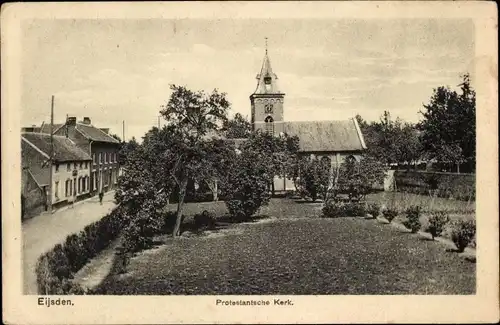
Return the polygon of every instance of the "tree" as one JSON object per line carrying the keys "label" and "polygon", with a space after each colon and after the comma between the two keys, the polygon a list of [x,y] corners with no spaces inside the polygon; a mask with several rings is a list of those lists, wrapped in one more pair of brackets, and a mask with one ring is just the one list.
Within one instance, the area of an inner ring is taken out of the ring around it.
{"label": "tree", "polygon": [[273,177],[279,175],[284,177],[288,174],[293,175],[294,169],[297,161],[299,146],[299,140],[297,136],[290,136],[286,134],[283,134],[278,137],[262,132],[260,130],[251,134],[247,141],[244,142],[241,147],[242,150],[252,150],[260,153],[259,157],[265,161],[273,176],[269,181],[273,194],[274,192],[274,186]]}
{"label": "tree", "polygon": [[408,165],[416,162],[420,157],[422,153],[422,149],[419,138],[416,126],[410,123],[403,122],[400,118],[393,120],[389,112],[385,111],[378,122],[373,122],[369,123],[362,119],[360,115],[355,116],[359,125],[364,137],[367,147],[367,154],[387,164],[398,163],[404,163]]}
{"label": "tree", "polygon": [[120,164],[121,165],[125,165],[127,164],[127,160],[129,153],[134,152],[139,146],[138,142],[136,141],[135,137],[131,137],[133,138],[127,142],[123,142],[120,147],[120,149],[118,155],[118,160]]}
{"label": "tree", "polygon": [[434,89],[433,94],[428,104],[424,105],[425,110],[420,112],[424,119],[417,125],[421,132],[421,140],[424,150],[429,154],[429,158],[434,158],[439,161],[457,164],[457,168],[462,162],[466,162],[471,170],[475,167],[476,139],[476,123],[475,125],[476,96],[475,92],[471,87],[469,74],[465,74],[460,85],[460,93],[443,86]]}
{"label": "tree", "polygon": [[174,238],[179,235],[184,201],[188,180],[196,177],[203,168],[212,147],[207,141],[211,134],[217,133],[227,119],[227,112],[230,106],[225,93],[220,93],[215,89],[209,96],[202,91],[192,91],[182,86],[171,85],[172,93],[166,106],[160,112],[169,123],[167,127],[169,131],[169,148],[164,152],[170,161],[169,172],[179,189],[179,195],[176,222],[173,233]]}
{"label": "tree", "polygon": [[311,198],[314,203],[320,195],[323,200],[326,200],[331,181],[332,173],[330,172],[331,166],[329,159],[302,159],[300,162],[300,178],[298,184],[301,192],[305,194]]}
{"label": "tree", "polygon": [[[242,147],[234,157],[230,168],[226,171],[226,175],[222,180],[222,188],[225,198],[226,205],[231,215],[238,220],[246,220],[258,211],[260,207],[267,204],[270,198],[269,189],[269,183],[272,179],[274,175],[274,168],[269,162],[269,158],[266,152],[260,149],[254,144],[251,143]],[[248,141],[254,141],[254,138]]]}
{"label": "tree", "polygon": [[333,198],[336,198],[337,194],[343,193],[348,195],[349,200],[359,201],[364,199],[366,195],[370,193],[374,185],[377,184],[383,183],[387,167],[377,159],[369,155],[364,155],[359,162],[354,159],[347,159],[343,162],[338,170],[338,174],[336,183],[333,188]]}
{"label": "tree", "polygon": [[225,121],[223,127],[223,131],[226,137],[230,139],[237,138],[248,138],[252,130],[252,126],[250,122],[244,117],[240,113],[236,113],[234,117]]}

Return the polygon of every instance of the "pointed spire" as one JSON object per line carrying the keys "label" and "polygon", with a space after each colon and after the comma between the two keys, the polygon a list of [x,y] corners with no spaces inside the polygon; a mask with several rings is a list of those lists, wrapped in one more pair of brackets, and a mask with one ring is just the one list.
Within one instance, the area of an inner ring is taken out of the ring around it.
{"label": "pointed spire", "polygon": [[277,94],[281,93],[278,88],[277,81],[278,78],[276,74],[273,73],[270,61],[268,54],[268,39],[269,38],[265,37],[265,55],[263,61],[262,67],[260,72],[257,76],[258,82],[257,87],[254,93],[257,94]]}

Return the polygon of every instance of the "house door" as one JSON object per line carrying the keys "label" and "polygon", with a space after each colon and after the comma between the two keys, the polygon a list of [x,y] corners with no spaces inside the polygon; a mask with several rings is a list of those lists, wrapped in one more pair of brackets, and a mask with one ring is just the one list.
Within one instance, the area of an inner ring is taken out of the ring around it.
{"label": "house door", "polygon": [[73,190],[74,196],[75,198],[77,195],[77,181],[76,176],[73,181],[74,187],[74,192]]}

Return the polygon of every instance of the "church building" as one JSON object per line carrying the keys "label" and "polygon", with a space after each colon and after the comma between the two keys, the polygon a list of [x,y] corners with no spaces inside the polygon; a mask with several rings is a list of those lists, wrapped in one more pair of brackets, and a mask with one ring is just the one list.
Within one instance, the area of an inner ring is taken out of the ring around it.
{"label": "church building", "polygon": [[[363,136],[356,119],[340,120],[307,121],[295,122],[285,122],[285,94],[278,88],[278,77],[272,70],[270,58],[266,50],[261,70],[257,77],[257,86],[254,92],[250,95],[251,111],[251,121],[253,130],[261,130],[269,134],[276,135],[285,134],[299,137],[300,153],[318,159],[328,159],[334,169],[346,159],[354,159],[359,160],[366,147]],[[291,180],[276,177],[274,187],[276,191],[293,190],[294,186]]]}

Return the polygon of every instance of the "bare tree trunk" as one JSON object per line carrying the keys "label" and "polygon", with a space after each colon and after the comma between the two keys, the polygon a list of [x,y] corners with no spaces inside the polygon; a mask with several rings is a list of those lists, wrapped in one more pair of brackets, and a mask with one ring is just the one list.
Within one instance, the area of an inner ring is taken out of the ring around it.
{"label": "bare tree trunk", "polygon": [[180,227],[182,219],[182,210],[184,202],[188,180],[188,177],[185,177],[182,181],[179,190],[179,194],[177,212],[176,221],[173,233],[173,237],[176,237],[180,235]]}
{"label": "bare tree trunk", "polygon": [[212,192],[213,192],[213,201],[217,202],[218,200],[218,181],[216,180],[214,180]]}

